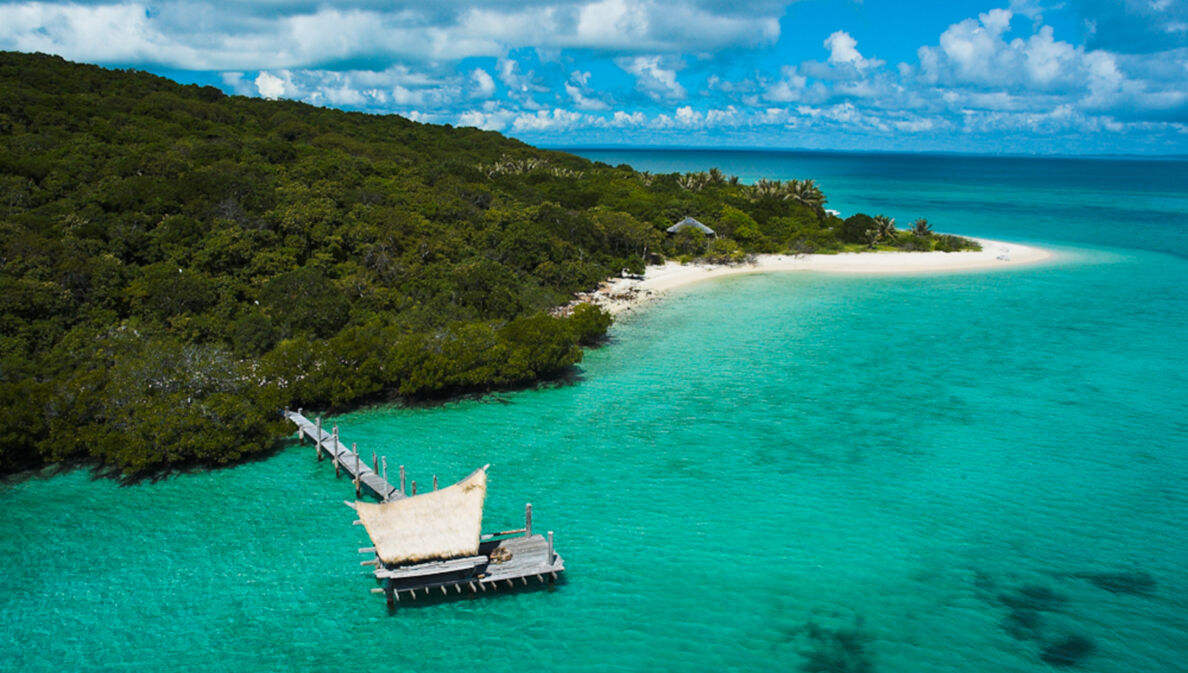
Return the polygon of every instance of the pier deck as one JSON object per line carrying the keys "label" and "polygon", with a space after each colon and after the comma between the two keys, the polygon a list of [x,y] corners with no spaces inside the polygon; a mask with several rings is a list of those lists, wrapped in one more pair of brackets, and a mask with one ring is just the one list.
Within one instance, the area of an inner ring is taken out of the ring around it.
{"label": "pier deck", "polygon": [[[409,597],[413,599],[428,597],[435,589],[447,597],[451,594],[476,593],[527,586],[533,581],[537,583],[552,583],[564,569],[563,558],[553,550],[549,539],[541,535],[526,535],[481,543],[478,556],[387,569],[379,564],[373,574],[383,585],[372,592],[387,594],[390,605]],[[367,565],[376,561],[365,561]]]}
{"label": "pier deck", "polygon": [[324,452],[354,479],[361,485],[366,487],[382,501],[404,498],[405,494],[389,483],[369,465],[359,454],[346,446],[340,441],[335,433],[328,432],[317,423],[312,422],[299,412],[285,411],[286,417],[298,426],[302,438],[309,437],[318,447],[320,442],[319,456]]}
{"label": "pier deck", "polygon": [[[477,555],[403,566],[386,566],[375,553],[375,547],[360,548],[360,553],[369,553],[374,557],[361,563],[375,567],[374,577],[382,586],[371,591],[386,595],[390,608],[403,598],[415,599],[428,596],[433,589],[448,596],[452,588],[455,594],[484,592],[526,586],[534,579],[541,584],[555,581],[558,573],[564,571],[564,560],[554,551],[552,531],[545,536],[531,533],[531,505],[526,505],[525,528],[482,536]],[[356,446],[349,448],[339,440],[337,427],[330,433],[322,427],[321,420],[311,421],[299,411],[285,410],[284,417],[296,424],[303,440],[307,437],[313,441],[320,460],[325,453],[339,470],[345,471],[355,481],[357,498],[361,497],[363,485],[382,502],[403,499],[410,495],[386,481],[386,474],[377,473],[378,461],[374,467],[362,459]],[[347,505],[354,508],[355,504],[348,501]],[[413,481],[413,495],[417,487]]]}

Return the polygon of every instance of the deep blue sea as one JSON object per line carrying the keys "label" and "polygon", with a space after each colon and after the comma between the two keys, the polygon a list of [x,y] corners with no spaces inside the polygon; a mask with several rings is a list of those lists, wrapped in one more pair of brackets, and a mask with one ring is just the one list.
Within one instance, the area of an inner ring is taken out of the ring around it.
{"label": "deep blue sea", "polygon": [[1057,253],[1050,263],[997,271],[878,277],[782,274],[731,277],[687,288],[615,325],[611,344],[587,354],[575,383],[423,408],[375,408],[335,418],[345,440],[407,466],[411,479],[453,481],[490,462],[486,530],[516,527],[529,500],[537,530],[553,530],[569,571],[555,588],[387,609],[359,563],[366,536],[342,502],[352,488],[300,445],[244,466],[123,487],[83,471],[33,476],[0,485],[0,670],[236,671],[478,668],[486,673],[534,671],[787,671],[884,673],[1098,671],[1111,673],[1188,671],[1188,162],[710,151],[580,151],[590,158],[656,172],[720,169],[743,178],[814,178],[841,212],[886,213],[904,223],[925,216],[938,230],[1036,244]]}

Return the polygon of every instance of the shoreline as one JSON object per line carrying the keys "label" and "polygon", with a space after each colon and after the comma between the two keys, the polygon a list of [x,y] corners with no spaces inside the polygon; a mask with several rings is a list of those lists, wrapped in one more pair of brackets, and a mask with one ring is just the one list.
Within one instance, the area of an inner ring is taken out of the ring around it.
{"label": "shoreline", "polygon": [[758,255],[754,262],[731,266],[700,263],[684,265],[674,261],[648,267],[642,278],[614,278],[603,281],[595,291],[580,294],[562,310],[566,311],[580,303],[592,303],[617,316],[641,308],[680,288],[720,277],[763,273],[814,272],[837,274],[905,275],[1013,268],[1038,263],[1051,258],[1053,253],[1042,248],[988,239],[968,237],[982,244],[982,251],[944,252],[908,252],[896,251],[801,255]]}

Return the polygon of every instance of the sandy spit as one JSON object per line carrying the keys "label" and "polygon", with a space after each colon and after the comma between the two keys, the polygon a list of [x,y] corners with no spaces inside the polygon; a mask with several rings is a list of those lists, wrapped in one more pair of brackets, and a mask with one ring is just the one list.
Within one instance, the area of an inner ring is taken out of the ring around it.
{"label": "sandy spit", "polygon": [[1037,263],[1052,257],[1051,252],[1037,247],[977,238],[983,249],[976,252],[869,252],[826,255],[758,255],[753,264],[727,265],[667,263],[648,267],[642,278],[615,278],[606,280],[593,292],[579,294],[571,304],[559,310],[563,313],[582,302],[594,303],[613,314],[620,314],[641,308],[678,288],[721,277],[746,274],[801,271],[842,274],[915,274],[1004,269]]}

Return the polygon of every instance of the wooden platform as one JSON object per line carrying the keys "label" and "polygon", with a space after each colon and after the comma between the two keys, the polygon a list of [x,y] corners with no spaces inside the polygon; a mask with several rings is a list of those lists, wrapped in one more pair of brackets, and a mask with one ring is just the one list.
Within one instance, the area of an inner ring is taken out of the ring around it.
{"label": "wooden platform", "polygon": [[[536,583],[552,583],[564,569],[563,558],[553,549],[553,534],[550,530],[546,536],[532,534],[531,505],[526,505],[525,528],[482,536],[477,555],[405,566],[384,566],[371,546],[358,551],[374,557],[361,563],[375,567],[374,577],[382,586],[371,591],[386,595],[390,607],[403,600],[425,598],[439,592],[443,595],[507,590]],[[345,471],[355,483],[357,499],[368,492],[382,501],[402,499],[409,496],[391,483],[359,454],[357,447],[348,448],[338,437],[337,428],[330,431],[322,427],[320,419],[312,422],[299,411],[285,410],[284,416],[298,426],[299,437],[312,439],[319,459],[331,461],[339,472]],[[347,500],[346,505],[353,508],[355,504]],[[413,481],[412,494],[417,491]]]}
{"label": "wooden platform", "polygon": [[390,606],[404,600],[432,597],[439,592],[444,596],[512,589],[536,584],[553,582],[564,569],[564,560],[553,550],[549,539],[541,535],[526,535],[481,543],[478,556],[392,568],[378,564],[374,574],[383,586],[372,591],[387,595]]}
{"label": "wooden platform", "polygon": [[318,423],[310,421],[299,412],[285,410],[285,416],[297,425],[302,439],[309,437],[319,451],[319,457],[324,452],[326,457],[333,461],[354,480],[357,479],[361,486],[366,486],[368,490],[382,501],[404,498],[405,494],[389,483],[369,465],[364,458],[341,442],[333,432],[329,432]]}

